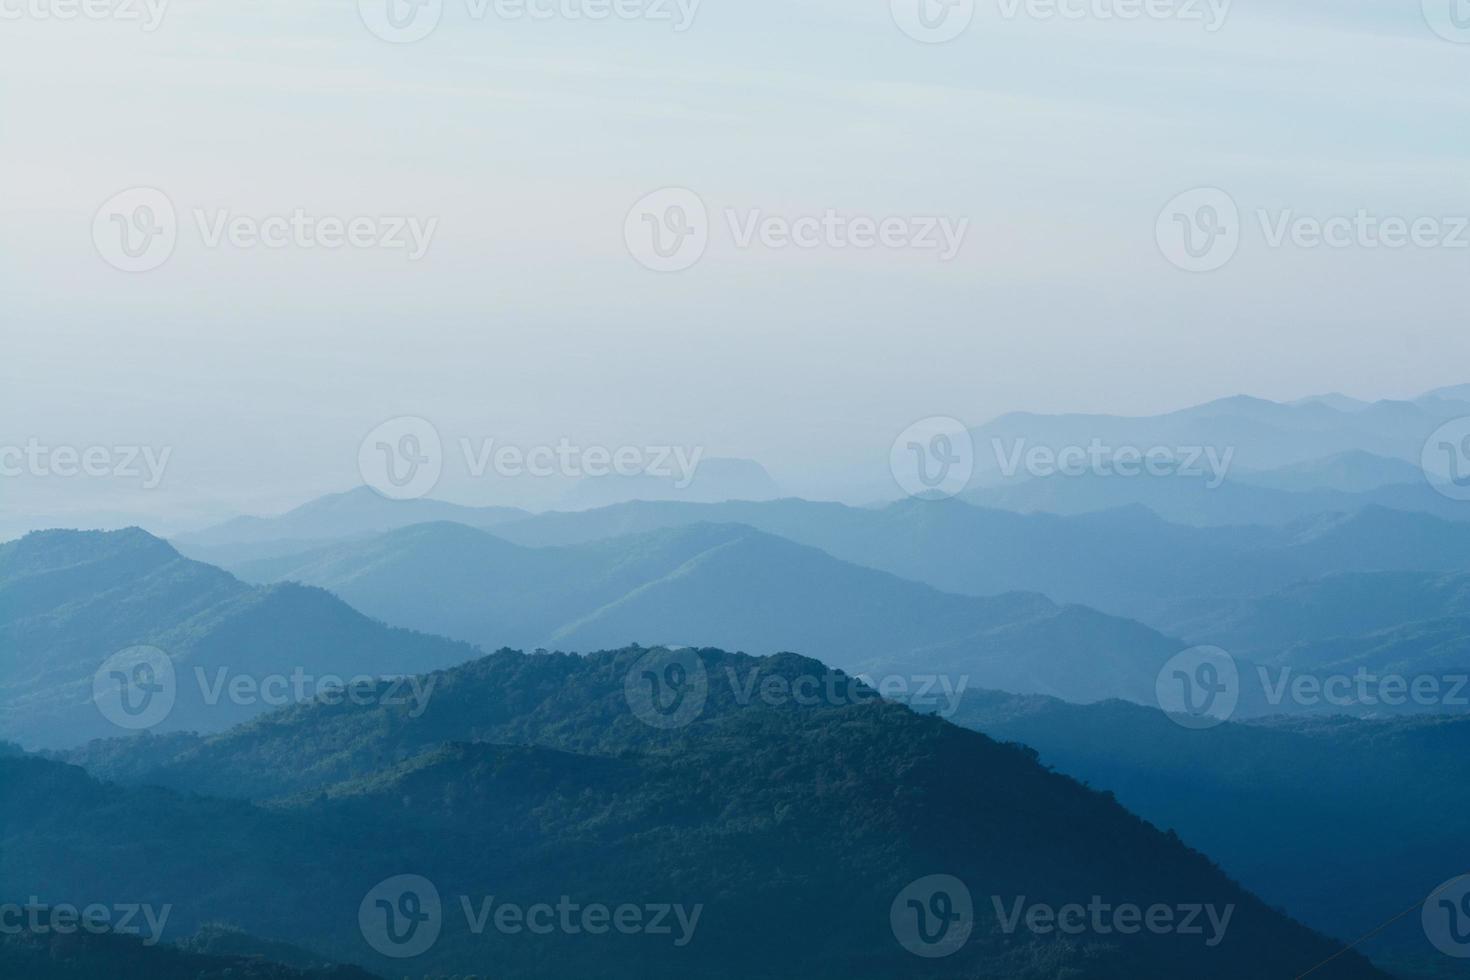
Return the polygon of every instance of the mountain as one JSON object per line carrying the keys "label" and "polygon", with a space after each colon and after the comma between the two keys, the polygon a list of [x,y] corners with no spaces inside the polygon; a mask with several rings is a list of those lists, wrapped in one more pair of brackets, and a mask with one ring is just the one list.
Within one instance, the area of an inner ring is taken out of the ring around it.
{"label": "mountain", "polygon": [[1404,484],[1419,486],[1425,482],[1425,474],[1419,465],[1400,459],[1393,459],[1355,450],[1293,464],[1266,471],[1238,474],[1236,479],[1261,487],[1297,492],[1331,490],[1349,493],[1368,493],[1381,488]]}
{"label": "mountain", "polygon": [[576,482],[560,502],[561,509],[573,511],[608,506],[633,500],[675,500],[716,503],[731,500],[769,500],[781,497],[781,490],[763,466],[755,460],[711,457],[701,459],[687,483],[678,475],[659,477],[646,474],[627,476],[612,474],[600,477],[584,478]]}
{"label": "mountain", "polygon": [[[135,528],[116,532],[40,531],[0,546],[0,644],[6,668],[0,680],[0,736],[33,747],[65,745],[122,733],[117,720],[131,724],[120,699],[147,712],[159,705],[156,730],[220,730],[287,700],[311,696],[350,678],[416,673],[469,660],[478,653],[467,645],[387,627],[364,616],[323,590],[291,585],[252,588],[222,570],[183,558],[169,544]],[[105,662],[136,647],[157,648],[116,665],[124,688],[118,692]],[[149,682],[132,690],[139,677]]]}
{"label": "mountain", "polygon": [[[1358,402],[1338,394],[1283,404],[1240,395],[1153,417],[1009,413],[972,431],[976,474],[964,498],[980,506],[1069,515],[1142,504],[1170,521],[1205,526],[1285,523],[1325,511],[1353,512],[1370,506],[1419,511],[1457,522],[1470,519],[1464,504],[1429,485],[1421,468],[1425,442],[1444,423],[1470,415],[1470,385],[1433,392],[1414,401]],[[1120,475],[1112,460],[1157,455],[1169,465],[1153,474],[1137,465]],[[1032,459],[1035,452],[1049,459],[1070,459],[1070,470]]]}
{"label": "mountain", "polygon": [[239,517],[200,531],[179,535],[171,541],[186,556],[215,564],[225,564],[296,552],[330,541],[370,536],[400,527],[435,521],[449,521],[482,528],[528,516],[526,511],[505,507],[469,507],[431,499],[393,500],[366,486],[319,498],[276,517]]}
{"label": "mountain", "polygon": [[[127,785],[107,785],[59,762],[0,758],[0,779],[15,790],[0,798],[0,890],[22,892],[43,880],[52,893],[188,894],[180,926],[204,916],[375,969],[388,965],[370,946],[388,941],[377,907],[428,916],[439,936],[394,973],[496,972],[516,977],[958,977],[1079,978],[1294,976],[1326,961],[1315,977],[1382,977],[1352,952],[1309,932],[1240,889],[1206,858],[1126,812],[1114,800],[1040,767],[1030,753],[893,704],[809,659],[634,648],[582,657],[503,652],[439,675],[429,708],[416,716],[401,707],[300,705],[215,737],[146,738],[97,743],[79,755],[100,773],[134,772]],[[594,935],[471,927],[486,900],[523,909],[536,903],[681,908],[673,935]],[[1003,922],[1017,908],[1060,908],[1071,903],[1186,911],[1210,906],[1229,925],[1193,933],[1085,928],[1075,935]],[[683,672],[675,723],[630,692],[677,664]],[[746,697],[744,691],[804,691],[809,679],[822,697]]]}
{"label": "mountain", "polygon": [[[1039,595],[1014,593],[989,598],[955,595],[833,558],[822,551],[741,525],[689,525],[562,547],[526,548],[457,524],[420,525],[318,552],[241,566],[240,574],[255,581],[288,580],[326,588],[375,618],[493,648],[504,646],[599,649],[641,639],[769,654],[794,649],[848,670],[912,678],[921,674],[1021,692],[1042,691],[1084,701],[1107,697],[1152,699],[1157,671],[1181,645],[1143,626],[1080,607],[1061,607]],[[448,579],[437,570],[454,568]]]}
{"label": "mountain", "polygon": [[[1174,476],[1155,478],[1125,478],[1090,474],[1078,476],[1056,475],[1015,480],[966,492],[962,499],[977,506],[1018,512],[1073,516],[1142,505],[1170,522],[1201,527],[1218,527],[1249,524],[1282,525],[1325,513],[1354,513],[1374,507],[1422,513],[1447,521],[1470,522],[1470,507],[1437,491],[1420,475],[1416,482],[1396,482],[1356,492],[1332,488],[1298,489],[1260,485],[1260,475],[1243,470],[1218,483],[1209,476]],[[1334,479],[1332,474],[1278,476],[1284,471],[1312,470],[1316,462],[1266,471],[1265,480],[1313,482]],[[1336,478],[1349,484],[1356,477],[1345,475]]]}
{"label": "mountain", "polygon": [[739,522],[822,550],[835,557],[958,594],[992,595],[1013,591],[1039,592],[1058,602],[1081,604],[1167,630],[1180,618],[1333,573],[1356,571],[1447,571],[1470,569],[1470,525],[1372,506],[1349,514],[1318,515],[1278,527],[1197,528],[1167,523],[1141,506],[1069,517],[978,508],[960,501],[908,501],[881,508],[863,509],[798,501],[718,505],[632,504],[579,514],[550,513],[496,527],[495,535],[523,544],[565,544],[710,520]]}
{"label": "mountain", "polygon": [[1373,634],[1424,621],[1470,617],[1470,573],[1450,572],[1391,571],[1335,574],[1296,583],[1281,590],[1224,603],[1208,603],[1197,613],[1183,606],[1168,626],[1174,634],[1195,642],[1209,641],[1251,658],[1267,658],[1297,646]]}
{"label": "mountain", "polygon": [[[1081,706],[1044,698],[973,692],[953,720],[1000,739],[1032,746],[1046,763],[1094,788],[1113,792],[1123,804],[1158,826],[1172,829],[1213,856],[1271,904],[1292,910],[1311,926],[1347,940],[1363,936],[1470,865],[1459,816],[1470,803],[1470,788],[1459,775],[1470,741],[1470,719],[1370,721],[1274,719],[1262,724],[1227,724],[1205,731],[1182,728],[1157,711],[1119,702]],[[1415,916],[1396,923],[1365,949],[1377,960],[1380,954],[1392,960],[1435,959]]]}
{"label": "mountain", "polygon": [[170,945],[148,945],[134,936],[111,933],[99,935],[77,930],[61,936],[53,933],[48,919],[45,932],[30,930],[0,933],[0,976],[17,980],[95,980],[104,976],[110,980],[372,980],[372,975],[354,967],[293,967],[254,956],[205,954],[189,948]]}
{"label": "mountain", "polygon": [[1335,397],[1319,397],[1287,404],[1245,396],[1234,396],[1160,415],[1135,417],[1094,414],[1050,415],[1011,412],[973,430],[978,473],[1006,475],[1004,461],[1015,457],[1017,448],[1046,447],[1056,452],[1071,447],[1099,446],[1111,453],[1124,448],[1146,452],[1158,446],[1169,450],[1212,449],[1222,457],[1229,452],[1234,465],[1248,470],[1267,470],[1356,450],[1418,464],[1425,440],[1444,422],[1470,414],[1470,385],[1434,391],[1414,401],[1383,400],[1367,404]]}

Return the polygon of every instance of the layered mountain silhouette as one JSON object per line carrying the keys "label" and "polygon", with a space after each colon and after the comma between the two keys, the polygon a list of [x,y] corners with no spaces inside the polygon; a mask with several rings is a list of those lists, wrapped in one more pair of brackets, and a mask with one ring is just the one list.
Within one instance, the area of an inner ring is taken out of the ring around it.
{"label": "layered mountain silhouette", "polygon": [[[1170,828],[1217,859],[1267,901],[1292,910],[1308,924],[1345,939],[1364,937],[1446,880],[1470,869],[1470,847],[1465,844],[1461,816],[1470,804],[1470,789],[1460,775],[1470,742],[1470,719],[1349,720],[1345,719],[1276,719],[1254,724],[1228,723],[1207,731],[1179,727],[1158,711],[1120,702],[1075,706],[1052,699],[978,692],[967,697],[953,720],[1001,739],[1036,748],[1043,761],[1097,789],[1112,791],[1125,806],[1161,827]],[[1365,951],[1398,963],[1442,958],[1425,940],[1417,915],[1375,935]]]}
{"label": "layered mountain silhouette", "polygon": [[1352,450],[1325,457],[1287,465],[1270,470],[1237,474],[1236,479],[1259,486],[1294,492],[1337,491],[1348,493],[1368,493],[1381,488],[1425,483],[1426,478],[1420,464],[1376,455],[1360,450]]}
{"label": "layered mountain silhouette", "polygon": [[527,512],[509,507],[469,507],[426,498],[403,500],[389,499],[367,486],[318,498],[277,517],[242,516],[201,531],[179,535],[173,542],[183,554],[213,563],[232,562],[295,552],[330,541],[369,536],[413,524],[437,521],[450,521],[471,526],[488,527],[527,516]]}
{"label": "layered mountain silhouette", "polygon": [[[60,762],[0,758],[0,778],[13,790],[0,800],[0,891],[24,891],[43,877],[52,893],[105,894],[123,882],[142,896],[185,895],[179,927],[222,919],[270,940],[302,943],[323,956],[382,967],[359,923],[359,908],[384,879],[412,873],[443,900],[439,936],[411,961],[412,972],[467,973],[492,963],[503,975],[641,977],[829,976],[1079,978],[1294,976],[1379,977],[1361,957],[1308,931],[1239,888],[1203,856],[1124,811],[1115,801],[1038,766],[1032,754],[885,701],[814,661],[792,656],[757,659],[712,650],[673,652],[637,648],[582,657],[502,652],[439,675],[429,709],[416,716],[395,706],[297,706],[214,737],[173,736],[98,743],[76,758],[131,785],[108,785]],[[474,931],[461,908],[478,909],[489,895],[498,903],[671,903],[701,910],[684,946],[665,936]],[[1015,903],[1060,907],[1072,903],[1234,907],[1227,926],[1210,946],[1205,935],[1145,930],[1067,935],[1003,925]],[[705,679],[699,709],[680,727],[652,727],[627,689],[670,657]],[[828,680],[818,701],[744,695],[748,691],[797,690],[808,676]],[[943,940],[942,922],[972,924],[943,959],[909,952]],[[902,901],[935,875],[947,875],[946,902]],[[43,844],[66,839],[65,858]]]}
{"label": "layered mountain silhouette", "polygon": [[[299,688],[290,678],[301,674],[307,697],[316,694],[321,679],[411,674],[472,659],[477,652],[467,645],[389,627],[368,618],[325,591],[288,584],[257,589],[217,568],[182,558],[170,545],[137,529],[112,532],[40,531],[0,546],[0,643],[8,668],[0,681],[0,736],[33,747],[59,746],[122,733],[94,702],[96,675],[112,655],[139,646],[156,647],[172,663],[174,706],[155,730],[218,730],[271,708],[278,695],[290,697]],[[248,686],[279,677],[287,683],[268,690],[230,694],[242,677]]]}
{"label": "layered mountain silhouette", "polygon": [[1286,467],[1343,453],[1362,452],[1419,465],[1426,439],[1445,421],[1470,416],[1470,385],[1433,390],[1414,400],[1384,400],[1366,403],[1331,395],[1299,400],[1288,405],[1242,394],[1155,416],[1129,417],[1101,414],[1046,415],[1020,412],[1004,415],[972,431],[977,449],[977,468],[983,473],[1001,473],[1000,458],[991,449],[996,441],[1009,448],[1019,444],[1060,449],[1072,446],[1089,446],[1095,440],[1107,447],[1132,447],[1145,451],[1153,447],[1214,447],[1220,451],[1233,450],[1233,465],[1256,471]]}
{"label": "layered mountain silhouette", "polygon": [[0,934],[0,976],[22,980],[200,980],[373,980],[373,975],[352,966],[297,966],[268,959],[254,951],[259,946],[279,951],[282,944],[259,944],[227,934],[228,930],[212,930],[182,944],[149,945],[135,935],[115,933],[96,934],[82,930],[62,919],[63,933],[56,932],[51,917],[42,910],[37,920],[40,929],[25,928]]}
{"label": "layered mountain silhouette", "polygon": [[[955,595],[833,558],[822,551],[741,525],[691,525],[562,547],[527,548],[458,524],[421,525],[319,552],[239,566],[241,575],[257,581],[292,580],[328,589],[362,611],[392,623],[475,643],[486,649],[513,646],[582,650],[620,645],[637,638],[684,645],[714,645],[764,655],[793,649],[853,672],[910,676],[940,674],[972,684],[1022,692],[1040,691],[1083,701],[1107,696],[1151,700],[1158,670],[1182,645],[1141,625],[1078,606],[1062,607],[1037,594],[1012,593],[990,598]],[[435,572],[455,568],[448,581]]]}
{"label": "layered mountain silhouette", "polygon": [[956,593],[988,596],[1009,591],[1038,591],[1059,602],[1083,604],[1165,628],[1211,604],[1266,594],[1305,580],[1350,571],[1422,571],[1470,569],[1470,527],[1421,514],[1371,507],[1352,513],[1325,514],[1278,527],[1199,528],[1168,523],[1142,507],[1068,517],[1040,514],[1024,515],[951,501],[910,501],[866,510],[800,501],[705,506],[641,503],[576,514],[549,513],[494,528],[495,535],[527,545],[568,544],[708,520],[737,522],[820,549],[832,556]]}
{"label": "layered mountain silhouette", "polygon": [[1143,506],[1170,522],[1205,527],[1253,524],[1281,525],[1329,512],[1354,513],[1373,506],[1428,514],[1448,521],[1470,521],[1470,510],[1463,501],[1446,495],[1428,484],[1421,475],[1417,482],[1394,483],[1363,490],[1324,488],[1294,490],[1260,485],[1257,481],[1286,471],[1276,470],[1263,477],[1256,474],[1233,475],[1218,484],[1213,478],[1196,476],[1134,477],[1087,475],[1026,478],[965,492],[963,499],[977,506],[1027,513],[1079,515],[1133,506]]}
{"label": "layered mountain silhouette", "polygon": [[[1425,451],[1426,441],[1444,422],[1470,416],[1470,385],[1437,390],[1412,401],[1363,402],[1333,393],[1285,404],[1240,395],[1156,416],[1006,414],[972,431],[977,475],[967,499],[978,505],[1027,512],[1077,514],[1141,504],[1170,521],[1206,526],[1288,522],[1324,512],[1352,512],[1371,506],[1426,512],[1452,521],[1470,518],[1462,502],[1430,486],[1451,477],[1450,462]],[[1026,453],[1042,449],[1054,454],[1080,448],[1107,459],[1119,454],[1161,451],[1183,468],[1164,475],[1120,475],[1109,466],[1072,475],[1027,471]]]}
{"label": "layered mountain silhouette", "polygon": [[596,508],[634,500],[680,500],[690,502],[721,502],[729,500],[759,501],[780,498],[782,492],[763,465],[753,460],[711,457],[700,459],[691,478],[680,475],[658,476],[646,474],[624,476],[615,474],[578,480],[559,502],[559,509],[575,510]]}

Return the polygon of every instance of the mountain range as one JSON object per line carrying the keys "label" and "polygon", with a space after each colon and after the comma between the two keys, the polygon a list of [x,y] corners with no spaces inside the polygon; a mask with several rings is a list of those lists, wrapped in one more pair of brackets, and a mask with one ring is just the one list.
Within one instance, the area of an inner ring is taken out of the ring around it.
{"label": "mountain range", "polygon": [[[638,638],[672,644],[721,647],[765,655],[794,649],[855,673],[965,677],[973,684],[1009,690],[1051,692],[1083,701],[1110,696],[1150,699],[1158,669],[1181,645],[1141,625],[1078,606],[1061,607],[1039,594],[1011,593],[990,597],[953,595],[876,570],[840,561],[817,549],[741,525],[690,525],[561,547],[530,548],[509,543],[487,532],[452,524],[430,524],[291,558],[250,563],[236,569],[250,581],[297,581],[329,590],[372,617],[496,649],[505,645],[580,650],[614,647]],[[447,566],[457,570],[449,582],[433,573]]]}
{"label": "mountain range", "polygon": [[97,707],[98,674],[114,655],[139,647],[153,647],[169,660],[148,665],[159,674],[172,671],[172,681],[157,677],[156,683],[172,686],[173,707],[155,726],[158,731],[198,729],[216,731],[266,710],[303,687],[311,697],[329,680],[414,674],[472,659],[478,652],[468,645],[386,626],[365,616],[323,590],[288,584],[253,588],[220,569],[182,558],[170,545],[137,529],[112,532],[39,531],[0,546],[0,642],[7,668],[0,680],[0,736],[33,748],[76,743],[125,731]]}
{"label": "mountain range", "polygon": [[[1381,977],[1359,956],[1303,928],[1242,890],[1199,853],[1129,814],[1112,799],[1042,768],[1029,753],[874,697],[856,682],[806,658],[633,648],[581,657],[502,652],[437,675],[434,698],[420,715],[391,705],[297,705],[217,736],[165,736],[100,742],[73,756],[114,785],[57,761],[0,757],[0,777],[13,790],[0,800],[0,893],[131,894],[141,901],[175,900],[179,930],[212,920],[369,968],[404,967],[375,954],[356,913],[382,882],[410,873],[444,898],[440,937],[410,963],[414,973],[496,971],[513,976],[831,976],[1081,978],[1295,976],[1322,963],[1315,977]],[[474,910],[487,895],[502,903],[672,903],[701,913],[683,948],[661,937],[474,931],[459,896]],[[1014,907],[1092,902],[1141,907],[1233,909],[1223,930],[1067,934],[1004,923]],[[627,685],[676,661],[706,679],[699,711],[673,727],[648,725]],[[943,959],[914,955],[923,942],[903,924],[927,909],[962,927]],[[819,700],[745,698],[745,690],[797,690],[806,677],[824,679]]]}
{"label": "mountain range", "polygon": [[1270,719],[1250,724],[1229,723],[1205,731],[1177,726],[1158,711],[1121,702],[1076,706],[1048,698],[977,692],[967,697],[952,721],[1037,750],[1042,761],[1096,789],[1114,792],[1121,803],[1159,827],[1172,829],[1213,856],[1268,902],[1291,910],[1310,925],[1347,940],[1374,934],[1365,950],[1403,977],[1438,976],[1444,957],[1428,946],[1416,916],[1379,928],[1396,913],[1419,902],[1440,883],[1470,869],[1470,847],[1464,842],[1462,814],[1470,803],[1470,791],[1462,777],[1464,756],[1470,748],[1470,719]]}

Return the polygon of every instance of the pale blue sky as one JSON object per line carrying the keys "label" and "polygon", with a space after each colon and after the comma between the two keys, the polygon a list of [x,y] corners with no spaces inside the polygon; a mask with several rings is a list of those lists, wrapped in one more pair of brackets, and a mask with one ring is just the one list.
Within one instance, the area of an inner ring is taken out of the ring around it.
{"label": "pale blue sky", "polygon": [[[1470,51],[1431,32],[1418,3],[1238,0],[1216,33],[1194,23],[1007,20],[999,0],[982,1],[973,27],[948,45],[922,45],[902,34],[881,0],[704,0],[687,33],[659,23],[469,22],[453,0],[437,33],[416,45],[387,45],[365,30],[354,3],[175,0],[153,34],[126,23],[0,21],[0,233],[5,333],[1,441],[126,442],[176,446],[168,490],[147,505],[275,506],[355,480],[356,439],[384,418],[411,413],[477,439],[681,443],[763,460],[787,486],[814,491],[827,464],[884,457],[891,437],[916,419],[943,413],[977,424],[1006,410],[1151,412],[1241,391],[1281,399],[1337,388],[1365,397],[1401,396],[1468,379],[1463,292],[1470,250],[1268,249],[1253,222],[1257,207],[1309,214],[1470,215]],[[658,276],[632,262],[622,238],[625,213],[643,194],[669,185],[696,189],[712,210],[965,216],[970,234],[954,262],[914,253],[739,250],[717,229],[705,259],[685,273]],[[430,254],[411,265],[400,254],[206,249],[188,225],[194,207],[243,213],[404,214],[440,219]],[[89,235],[97,206],[134,185],[164,189],[186,219],[177,252],[163,268],[129,276],[104,264]],[[1223,271],[1194,276],[1168,264],[1153,237],[1165,201],[1199,185],[1227,188],[1247,217],[1239,254]],[[41,506],[100,488],[10,486],[10,507]]]}

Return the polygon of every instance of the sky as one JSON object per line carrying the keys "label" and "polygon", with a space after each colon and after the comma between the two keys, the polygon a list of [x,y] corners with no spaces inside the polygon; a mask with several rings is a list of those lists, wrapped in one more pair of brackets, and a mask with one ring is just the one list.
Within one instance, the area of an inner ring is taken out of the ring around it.
{"label": "sky", "polygon": [[[699,446],[707,455],[758,459],[793,492],[838,496],[845,473],[885,457],[895,435],[919,419],[946,415],[976,426],[1005,411],[1153,413],[1241,392],[1284,400],[1336,389],[1362,398],[1403,397],[1470,379],[1463,296],[1470,210],[1470,12],[1450,1],[1148,0],[1156,17],[1108,17],[1143,0],[979,0],[926,8],[941,44],[902,0],[616,0],[625,16],[588,20],[583,0],[527,0],[549,16],[517,15],[519,0],[427,0],[435,28],[420,40],[384,39],[386,4],[417,28],[400,0],[89,0],[96,15],[62,19],[71,0],[0,0],[0,444],[169,447],[168,480],[146,494],[129,482],[0,477],[0,506],[15,511],[141,509],[195,519],[277,509],[356,483],[363,434],[400,415],[430,419],[448,444]],[[115,238],[137,214],[139,187],[174,209],[172,250],[156,268],[127,272]],[[679,271],[658,271],[648,244],[669,200],[699,203],[702,251]],[[272,218],[297,215],[317,230],[363,218],[361,246],[326,247],[310,235],[269,248],[250,239]],[[1420,223],[1424,243],[1388,249],[1376,235],[1384,218]],[[1361,215],[1341,248],[1314,242],[1310,222]],[[794,225],[830,213],[843,231],[810,231],[810,247],[780,246]],[[1233,231],[1195,260],[1170,235]],[[440,495],[483,503],[485,487],[450,477]],[[894,221],[892,241],[862,248],[859,226]]]}

